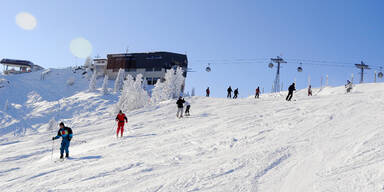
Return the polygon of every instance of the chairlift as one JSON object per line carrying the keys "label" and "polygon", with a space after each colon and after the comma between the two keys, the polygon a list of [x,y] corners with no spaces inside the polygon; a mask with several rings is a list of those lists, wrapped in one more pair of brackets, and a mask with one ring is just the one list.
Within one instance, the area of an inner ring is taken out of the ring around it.
{"label": "chairlift", "polygon": [[210,72],[211,71],[210,64],[209,62],[208,65],[206,68],[206,72]]}
{"label": "chairlift", "polygon": [[268,65],[269,68],[273,68],[274,65],[271,61]]}
{"label": "chairlift", "polygon": [[302,72],[303,71],[302,64],[300,61],[300,65],[297,69],[298,72]]}

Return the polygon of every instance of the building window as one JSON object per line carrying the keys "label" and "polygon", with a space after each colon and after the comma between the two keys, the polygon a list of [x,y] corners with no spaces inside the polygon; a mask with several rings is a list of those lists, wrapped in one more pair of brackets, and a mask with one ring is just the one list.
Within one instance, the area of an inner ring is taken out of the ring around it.
{"label": "building window", "polygon": [[125,68],[125,71],[128,72],[136,72],[136,68]]}
{"label": "building window", "polygon": [[148,77],[146,79],[148,85],[153,85],[153,83],[152,78]]}
{"label": "building window", "polygon": [[162,71],[162,68],[154,68],[154,71]]}
{"label": "building window", "polygon": [[153,68],[145,68],[146,73],[147,72],[149,72],[153,71]]}

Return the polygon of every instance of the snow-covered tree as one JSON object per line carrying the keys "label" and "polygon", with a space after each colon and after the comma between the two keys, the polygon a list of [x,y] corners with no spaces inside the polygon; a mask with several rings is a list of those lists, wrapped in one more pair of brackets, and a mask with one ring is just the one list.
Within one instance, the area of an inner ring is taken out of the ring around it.
{"label": "snow-covered tree", "polygon": [[195,96],[195,88],[192,88],[191,95],[191,96]]}
{"label": "snow-covered tree", "polygon": [[165,81],[163,82],[158,81],[155,85],[154,89],[152,91],[152,97],[151,99],[152,103],[156,103],[160,101],[168,100],[169,99],[176,98],[182,94],[182,90],[184,83],[185,79],[183,75],[183,71],[181,67],[178,67],[175,71],[175,69],[168,69],[165,75]]}
{"label": "snow-covered tree", "polygon": [[89,91],[95,91],[96,87],[97,74],[95,73],[93,73],[92,77],[89,84]]}
{"label": "snow-covered tree", "polygon": [[92,58],[89,56],[88,56],[85,61],[84,65],[86,68],[90,68],[92,64]]}
{"label": "snow-covered tree", "polygon": [[108,94],[108,77],[109,76],[105,75],[102,86],[102,91],[104,95]]}
{"label": "snow-covered tree", "polygon": [[114,85],[114,91],[116,94],[119,90],[120,91],[121,88],[123,83],[124,77],[124,69],[120,68],[120,69],[117,75]]}
{"label": "snow-covered tree", "polygon": [[143,88],[142,76],[143,75],[139,74],[136,76],[136,80],[133,80],[133,78],[131,75],[127,75],[126,79],[123,84],[123,88],[122,93],[116,106],[115,111],[121,110],[126,111],[128,111],[136,109],[143,107],[148,104],[150,99],[148,94]]}
{"label": "snow-covered tree", "polygon": [[86,72],[85,77],[86,75],[87,80],[90,80],[92,76],[92,72],[90,68],[86,68]]}

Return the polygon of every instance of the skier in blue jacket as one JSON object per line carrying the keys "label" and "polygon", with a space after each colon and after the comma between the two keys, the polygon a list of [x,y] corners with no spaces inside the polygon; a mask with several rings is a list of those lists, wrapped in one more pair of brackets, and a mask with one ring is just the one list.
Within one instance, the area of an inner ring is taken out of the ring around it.
{"label": "skier in blue jacket", "polygon": [[72,140],[73,134],[72,129],[68,127],[65,127],[63,122],[62,122],[58,125],[60,125],[60,128],[57,135],[58,136],[52,137],[52,140],[58,139],[58,138],[62,137],[62,140],[60,150],[60,159],[63,159],[63,154],[65,150],[66,153],[66,158],[70,157],[69,156],[69,149],[68,149],[70,144],[71,138]]}

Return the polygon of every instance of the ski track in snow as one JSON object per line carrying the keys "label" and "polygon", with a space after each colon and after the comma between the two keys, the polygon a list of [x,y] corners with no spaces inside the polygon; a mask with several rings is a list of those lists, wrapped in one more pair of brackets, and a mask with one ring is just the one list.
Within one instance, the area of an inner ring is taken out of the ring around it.
{"label": "ski track in snow", "polygon": [[[74,74],[68,69],[53,69],[45,80],[39,80],[41,73],[33,73],[14,76],[0,76],[10,81],[10,86],[0,88],[0,191],[159,191],[250,191],[254,192],[267,191],[384,191],[384,130],[383,105],[384,87],[382,83],[356,85],[351,94],[345,94],[344,87],[326,87],[322,89],[313,89],[315,95],[307,98],[305,90],[299,90],[294,95],[294,101],[288,103],[284,99],[286,93],[261,95],[260,100],[252,97],[234,100],[219,98],[194,97],[186,99],[191,102],[191,116],[177,120],[175,101],[165,101],[158,104],[126,113],[129,120],[122,138],[116,138],[113,105],[118,100],[116,95],[102,95],[100,89],[94,92],[83,91],[88,88],[88,81],[78,74]],[[60,140],[51,141],[52,136],[56,135],[57,130],[48,130],[48,121],[53,117],[73,128],[74,136],[70,148],[70,158],[58,163]],[[74,76],[76,80],[74,86],[69,86],[65,83],[69,76]],[[7,98],[9,102],[8,110],[4,111],[3,107]],[[101,88],[102,78],[99,78],[96,86]],[[52,161],[51,156],[52,143],[54,150]]]}

